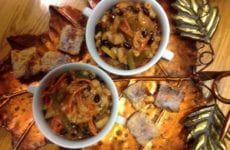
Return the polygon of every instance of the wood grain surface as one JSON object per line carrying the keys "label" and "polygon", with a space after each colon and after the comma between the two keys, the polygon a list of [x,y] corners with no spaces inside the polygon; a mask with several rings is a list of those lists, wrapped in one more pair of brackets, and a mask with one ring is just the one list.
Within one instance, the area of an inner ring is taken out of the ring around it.
{"label": "wood grain surface", "polygon": [[[48,30],[49,13],[48,10],[49,5],[55,5],[59,6],[70,5],[75,8],[82,9],[87,5],[86,0],[0,0],[0,64],[9,56],[10,52],[10,47],[6,41],[6,37],[14,35],[27,34],[40,34]],[[230,0],[210,0],[211,4],[219,7],[219,11],[221,18],[220,23],[212,41],[212,44],[216,54],[215,60],[212,65],[205,70],[216,70],[214,71],[230,70],[230,21],[229,17],[230,11]],[[12,149],[11,144],[11,137],[9,133],[4,130],[5,129],[0,128],[0,150],[8,150]],[[220,88],[223,91],[224,95],[230,97],[230,77],[224,81]],[[225,114],[229,111],[230,107],[223,104],[219,104]],[[56,146],[48,145],[41,149],[58,149]]]}

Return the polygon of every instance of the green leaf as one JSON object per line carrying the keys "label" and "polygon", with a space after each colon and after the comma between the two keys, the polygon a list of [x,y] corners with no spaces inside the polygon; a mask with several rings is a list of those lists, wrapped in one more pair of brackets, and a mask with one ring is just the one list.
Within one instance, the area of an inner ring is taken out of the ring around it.
{"label": "green leaf", "polygon": [[207,0],[175,0],[177,1],[171,5],[179,12],[174,16],[174,19],[176,23],[177,28],[179,31],[181,36],[182,36],[206,42],[206,43],[210,43],[212,37],[217,28],[220,18],[218,15],[218,9],[215,7],[211,7]]}
{"label": "green leaf", "polygon": [[[226,148],[225,142],[220,140],[220,136],[225,120],[225,118],[221,111],[217,105],[212,105],[200,109],[196,111],[189,114],[186,119],[184,123],[184,125],[188,131],[187,140],[188,143],[190,143],[193,149],[198,150],[203,149],[214,150],[216,149],[225,150]],[[227,139],[228,135],[226,135]]]}

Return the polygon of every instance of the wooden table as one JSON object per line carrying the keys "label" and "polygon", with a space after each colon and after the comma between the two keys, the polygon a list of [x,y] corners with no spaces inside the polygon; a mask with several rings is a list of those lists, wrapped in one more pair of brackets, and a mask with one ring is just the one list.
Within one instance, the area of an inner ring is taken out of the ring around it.
{"label": "wooden table", "polygon": [[[81,10],[87,4],[86,0],[19,0],[0,0],[0,59],[0,63],[8,57],[10,52],[10,47],[6,41],[6,37],[14,35],[27,34],[40,34],[47,31],[48,27],[49,15],[48,8],[49,4],[61,6],[66,5],[70,5]],[[221,18],[220,23],[212,41],[213,46],[216,54],[216,58],[213,64],[206,70],[213,70],[217,71],[224,70],[230,70],[230,21],[229,17],[230,11],[230,0],[210,0],[211,4],[219,7]],[[3,129],[0,129],[0,149],[8,150],[11,149],[11,141],[10,134]],[[226,96],[230,97],[230,77],[222,85],[221,83],[221,88]],[[219,104],[225,114],[230,108],[230,107],[222,104]],[[45,149],[57,149],[57,147],[52,146],[48,145]]]}

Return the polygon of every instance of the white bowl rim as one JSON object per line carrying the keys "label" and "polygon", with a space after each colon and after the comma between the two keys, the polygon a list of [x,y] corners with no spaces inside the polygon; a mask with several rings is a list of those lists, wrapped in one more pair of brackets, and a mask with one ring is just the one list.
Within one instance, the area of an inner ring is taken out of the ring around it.
{"label": "white bowl rim", "polygon": [[157,13],[161,26],[162,34],[164,34],[164,36],[162,36],[161,42],[157,52],[154,55],[152,59],[151,59],[144,65],[135,69],[129,70],[125,70],[116,68],[106,63],[98,54],[96,49],[94,37],[95,33],[95,27],[92,27],[93,24],[97,25],[96,24],[94,20],[96,18],[98,11],[99,13],[102,7],[106,7],[105,5],[111,4],[113,5],[118,2],[115,0],[111,1],[107,1],[106,0],[99,2],[99,3],[93,10],[91,15],[88,20],[86,27],[86,42],[89,52],[96,63],[101,67],[107,71],[113,74],[125,76],[133,75],[141,73],[147,70],[159,61],[163,55],[166,50],[169,39],[170,29],[168,18],[164,10],[158,2],[154,0],[140,0],[142,1],[146,1],[151,2],[152,5]]}
{"label": "white bowl rim", "polygon": [[[96,143],[99,141],[110,131],[114,124],[118,115],[118,107],[119,99],[117,89],[109,75],[107,74],[102,70],[95,66],[87,64],[81,63],[68,63],[70,64],[65,64],[58,67],[57,67],[49,72],[41,81],[37,88],[33,97],[33,101],[32,105],[33,115],[35,122],[39,129],[44,135],[47,139],[56,144],[63,147],[73,149],[86,147]],[[78,141],[74,141],[68,140],[52,132],[44,118],[44,114],[42,112],[41,104],[39,101],[40,94],[42,90],[42,89],[47,82],[47,80],[49,80],[54,77],[66,71],[61,72],[64,69],[71,69],[75,70],[79,69],[79,66],[81,70],[82,68],[86,70],[93,71],[102,79],[110,90],[111,90],[113,103],[112,112],[109,120],[105,127],[95,136],[91,137],[90,138]],[[59,72],[58,74],[56,73]]]}

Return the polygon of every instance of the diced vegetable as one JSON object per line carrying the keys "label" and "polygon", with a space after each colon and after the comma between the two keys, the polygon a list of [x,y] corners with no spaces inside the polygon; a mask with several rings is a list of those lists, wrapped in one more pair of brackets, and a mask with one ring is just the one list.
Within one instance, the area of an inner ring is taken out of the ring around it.
{"label": "diced vegetable", "polygon": [[153,24],[150,18],[143,13],[141,12],[139,12],[138,17],[138,21],[140,26],[146,28],[146,29],[150,29],[153,27],[151,27]]}
{"label": "diced vegetable", "polygon": [[[112,59],[111,57],[103,59],[109,64],[113,66],[117,66],[116,67],[121,69],[126,68],[127,65],[126,64],[128,63],[124,64],[120,62],[116,59]],[[126,61],[127,61],[127,60],[126,59]]]}
{"label": "diced vegetable", "polygon": [[51,128],[53,132],[62,136],[68,139],[75,140],[81,140],[92,136],[97,135],[107,122],[104,122],[99,129],[96,125],[96,120],[99,121],[105,116],[109,117],[111,112],[111,91],[107,87],[104,82],[99,79],[94,72],[90,72],[86,70],[70,70],[64,73],[50,81],[45,89],[41,94],[41,98],[43,101],[43,107],[44,117],[47,121]]}
{"label": "diced vegetable", "polygon": [[121,2],[117,4],[116,7],[120,9],[127,9],[127,7],[128,7],[132,4],[129,2]]}
{"label": "diced vegetable", "polygon": [[102,40],[107,40],[112,41],[113,39],[113,33],[111,31],[107,31],[103,33],[102,36]]}
{"label": "diced vegetable", "polygon": [[157,18],[156,17],[156,14],[154,10],[153,10],[151,5],[149,3],[145,2],[144,5],[147,10],[148,8],[150,18],[153,19]]}
{"label": "diced vegetable", "polygon": [[132,30],[127,19],[128,18],[124,18],[122,22],[120,27],[121,31],[122,31],[130,37],[132,38],[134,35]]}
{"label": "diced vegetable", "polygon": [[114,59],[116,58],[116,56],[113,51],[111,51],[108,47],[102,46],[101,49],[103,52],[109,56]]}
{"label": "diced vegetable", "polygon": [[97,130],[94,124],[93,119],[94,118],[90,119],[90,121],[88,123],[89,128],[92,134],[95,135],[97,134]]}
{"label": "diced vegetable", "polygon": [[153,56],[153,52],[152,54],[151,49],[147,49],[141,53],[140,54],[139,56],[135,57],[135,61],[138,65],[139,64],[144,60],[148,58],[152,58]]}
{"label": "diced vegetable", "polygon": [[[120,69],[133,69],[144,65],[152,58],[159,46],[161,38],[161,33],[158,20],[156,16],[155,10],[153,9],[152,5],[147,2],[133,2],[123,1],[118,3],[103,15],[103,17],[99,20],[98,24],[103,24],[103,30],[95,33],[100,33],[95,36],[96,47],[100,56],[104,59],[104,61],[110,65]],[[130,52],[127,51],[132,51],[132,55]]]}
{"label": "diced vegetable", "polygon": [[136,31],[138,32],[135,32],[133,40],[133,45],[135,49],[138,49],[140,47],[141,43],[140,39],[141,40],[142,39],[142,35],[141,31]]}
{"label": "diced vegetable", "polygon": [[45,110],[43,111],[47,110],[47,105],[45,104],[43,104],[42,110]]}
{"label": "diced vegetable", "polygon": [[116,45],[122,44],[125,40],[125,39],[123,35],[124,34],[118,33],[113,35],[114,37],[112,41],[113,44]]}
{"label": "diced vegetable", "polygon": [[103,117],[103,118],[99,120],[95,123],[96,127],[100,129],[103,128],[108,121],[109,117],[107,116]]}
{"label": "diced vegetable", "polygon": [[116,16],[111,27],[110,28],[112,32],[117,32],[118,29],[120,24],[120,19],[117,17]]}
{"label": "diced vegetable", "polygon": [[130,26],[132,30],[133,32],[134,30],[134,32],[139,30],[140,26],[139,28],[138,21],[138,19],[136,19],[136,14],[131,16],[128,18],[129,23],[130,21]]}
{"label": "diced vegetable", "polygon": [[127,62],[129,69],[135,69],[136,67],[136,65],[134,61],[134,57],[132,51],[129,51],[127,57],[127,61],[129,62]]}
{"label": "diced vegetable", "polygon": [[117,56],[120,63],[127,64],[127,61],[125,51],[123,48],[119,48],[117,51]]}
{"label": "diced vegetable", "polygon": [[144,51],[146,47],[149,40],[149,38],[147,37],[145,38],[141,41],[140,40],[141,43],[139,48],[137,49],[140,51]]}
{"label": "diced vegetable", "polygon": [[52,118],[55,114],[55,112],[53,111],[46,111],[45,118],[46,119]]}
{"label": "diced vegetable", "polygon": [[60,88],[55,91],[54,92],[52,95],[52,99],[58,103],[59,103],[64,99],[65,95],[65,94],[62,88]]}
{"label": "diced vegetable", "polygon": [[135,62],[138,64],[144,59],[146,58],[146,54],[145,53],[141,53],[138,57],[135,57]]}
{"label": "diced vegetable", "polygon": [[76,72],[77,77],[84,78],[89,78],[89,74],[90,76],[89,72],[85,71],[78,71],[80,72]]}
{"label": "diced vegetable", "polygon": [[71,128],[70,123],[68,119],[64,113],[62,111],[60,107],[60,103],[63,97],[59,97],[60,93],[59,93],[56,91],[52,96],[53,101],[52,105],[53,103],[53,108],[60,117],[60,119],[64,127],[69,133],[71,132]]}

